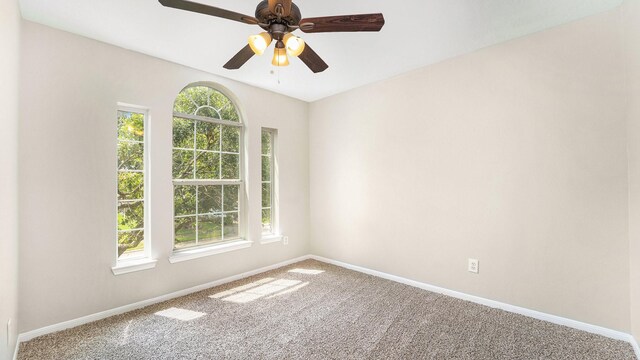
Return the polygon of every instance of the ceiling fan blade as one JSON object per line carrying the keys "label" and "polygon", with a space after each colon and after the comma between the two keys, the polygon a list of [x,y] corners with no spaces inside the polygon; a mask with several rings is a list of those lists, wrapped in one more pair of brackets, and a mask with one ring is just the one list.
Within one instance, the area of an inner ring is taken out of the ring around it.
{"label": "ceiling fan blade", "polygon": [[282,5],[282,12],[281,16],[283,17],[287,17],[291,14],[292,4],[292,0],[269,0],[268,3],[269,7],[269,11],[273,14],[277,15],[277,5],[280,4]]}
{"label": "ceiling fan blade", "polygon": [[306,18],[301,20],[299,25],[301,30],[306,33],[333,32],[356,32],[367,31],[376,32],[381,30],[385,23],[384,14],[378,13],[376,14],[344,15],[345,16],[334,16],[311,18]]}
{"label": "ceiling fan blade", "polygon": [[255,55],[255,54],[249,45],[247,45],[242,49],[232,58],[224,65],[224,68],[231,70],[239,69],[241,67],[250,59]]}
{"label": "ceiling fan blade", "polygon": [[305,44],[305,48],[302,53],[297,57],[301,60],[315,73],[323,72],[329,67],[311,47],[307,44]]}
{"label": "ceiling fan blade", "polygon": [[223,9],[211,6],[184,0],[158,0],[163,6],[178,9],[224,18],[252,25],[258,24],[259,22],[256,18],[246,15]]}

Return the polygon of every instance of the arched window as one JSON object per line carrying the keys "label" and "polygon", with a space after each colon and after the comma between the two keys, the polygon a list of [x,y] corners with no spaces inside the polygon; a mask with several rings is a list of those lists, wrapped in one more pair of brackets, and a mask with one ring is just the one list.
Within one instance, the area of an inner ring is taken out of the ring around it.
{"label": "arched window", "polygon": [[174,249],[178,250],[233,241],[241,239],[241,198],[243,193],[242,148],[243,126],[237,108],[231,100],[221,92],[207,85],[197,84],[186,88],[180,92],[174,103],[173,116],[173,171],[174,193]]}

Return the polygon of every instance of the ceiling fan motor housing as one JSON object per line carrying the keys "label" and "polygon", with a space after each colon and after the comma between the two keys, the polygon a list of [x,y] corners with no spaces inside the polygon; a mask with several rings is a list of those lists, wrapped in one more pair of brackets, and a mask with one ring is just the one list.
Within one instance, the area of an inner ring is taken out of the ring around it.
{"label": "ceiling fan motor housing", "polygon": [[[291,3],[291,13],[285,17],[279,17],[271,12],[269,8],[268,0],[262,0],[256,8],[255,16],[258,20],[261,27],[273,35],[274,39],[278,39],[275,32],[271,31],[276,31],[284,36],[285,32],[291,32],[297,29],[299,23],[302,18],[300,10],[295,4]],[[284,25],[284,30],[282,30],[282,26],[278,26],[274,28],[273,24]]]}
{"label": "ceiling fan motor housing", "polygon": [[283,40],[284,36],[289,32],[287,26],[283,24],[276,23],[272,23],[270,26],[268,31],[269,31],[272,36],[273,39],[278,40],[278,41]]}

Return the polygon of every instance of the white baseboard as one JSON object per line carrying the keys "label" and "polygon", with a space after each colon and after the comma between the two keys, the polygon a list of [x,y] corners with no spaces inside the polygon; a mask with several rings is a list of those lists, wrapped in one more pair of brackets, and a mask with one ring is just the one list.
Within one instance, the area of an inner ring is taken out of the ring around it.
{"label": "white baseboard", "polygon": [[633,346],[637,358],[640,359],[640,348],[634,337],[630,334],[566,318],[508,304],[468,294],[439,287],[374,270],[330,259],[315,255],[311,255],[310,258],[320,261],[389,280],[433,292],[487,306],[545,321],[600,335],[617,340],[628,342]]}
{"label": "white baseboard", "polygon": [[18,343],[28,341],[34,338],[59,331],[89,323],[109,317],[145,307],[151,305],[204,290],[265,272],[308,259],[311,257],[307,255],[265,267],[211,282],[150,299],[112,309],[56,324],[19,334]]}
{"label": "white baseboard", "polygon": [[19,339],[16,344],[15,350],[14,351],[13,360],[17,360],[19,351],[20,343]]}
{"label": "white baseboard", "polygon": [[640,359],[640,347],[634,336],[630,335],[629,336],[629,340],[628,340],[631,344],[633,348],[637,359]]}

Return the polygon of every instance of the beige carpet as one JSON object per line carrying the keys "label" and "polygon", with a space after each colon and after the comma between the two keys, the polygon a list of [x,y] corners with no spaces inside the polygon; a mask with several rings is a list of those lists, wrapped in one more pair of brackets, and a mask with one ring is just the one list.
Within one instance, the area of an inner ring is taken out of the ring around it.
{"label": "beige carpet", "polygon": [[425,291],[319,262],[309,260],[236,282],[68,330],[37,338],[21,345],[18,359],[309,359],[618,359],[635,359],[631,346],[626,343],[517,315]]}

